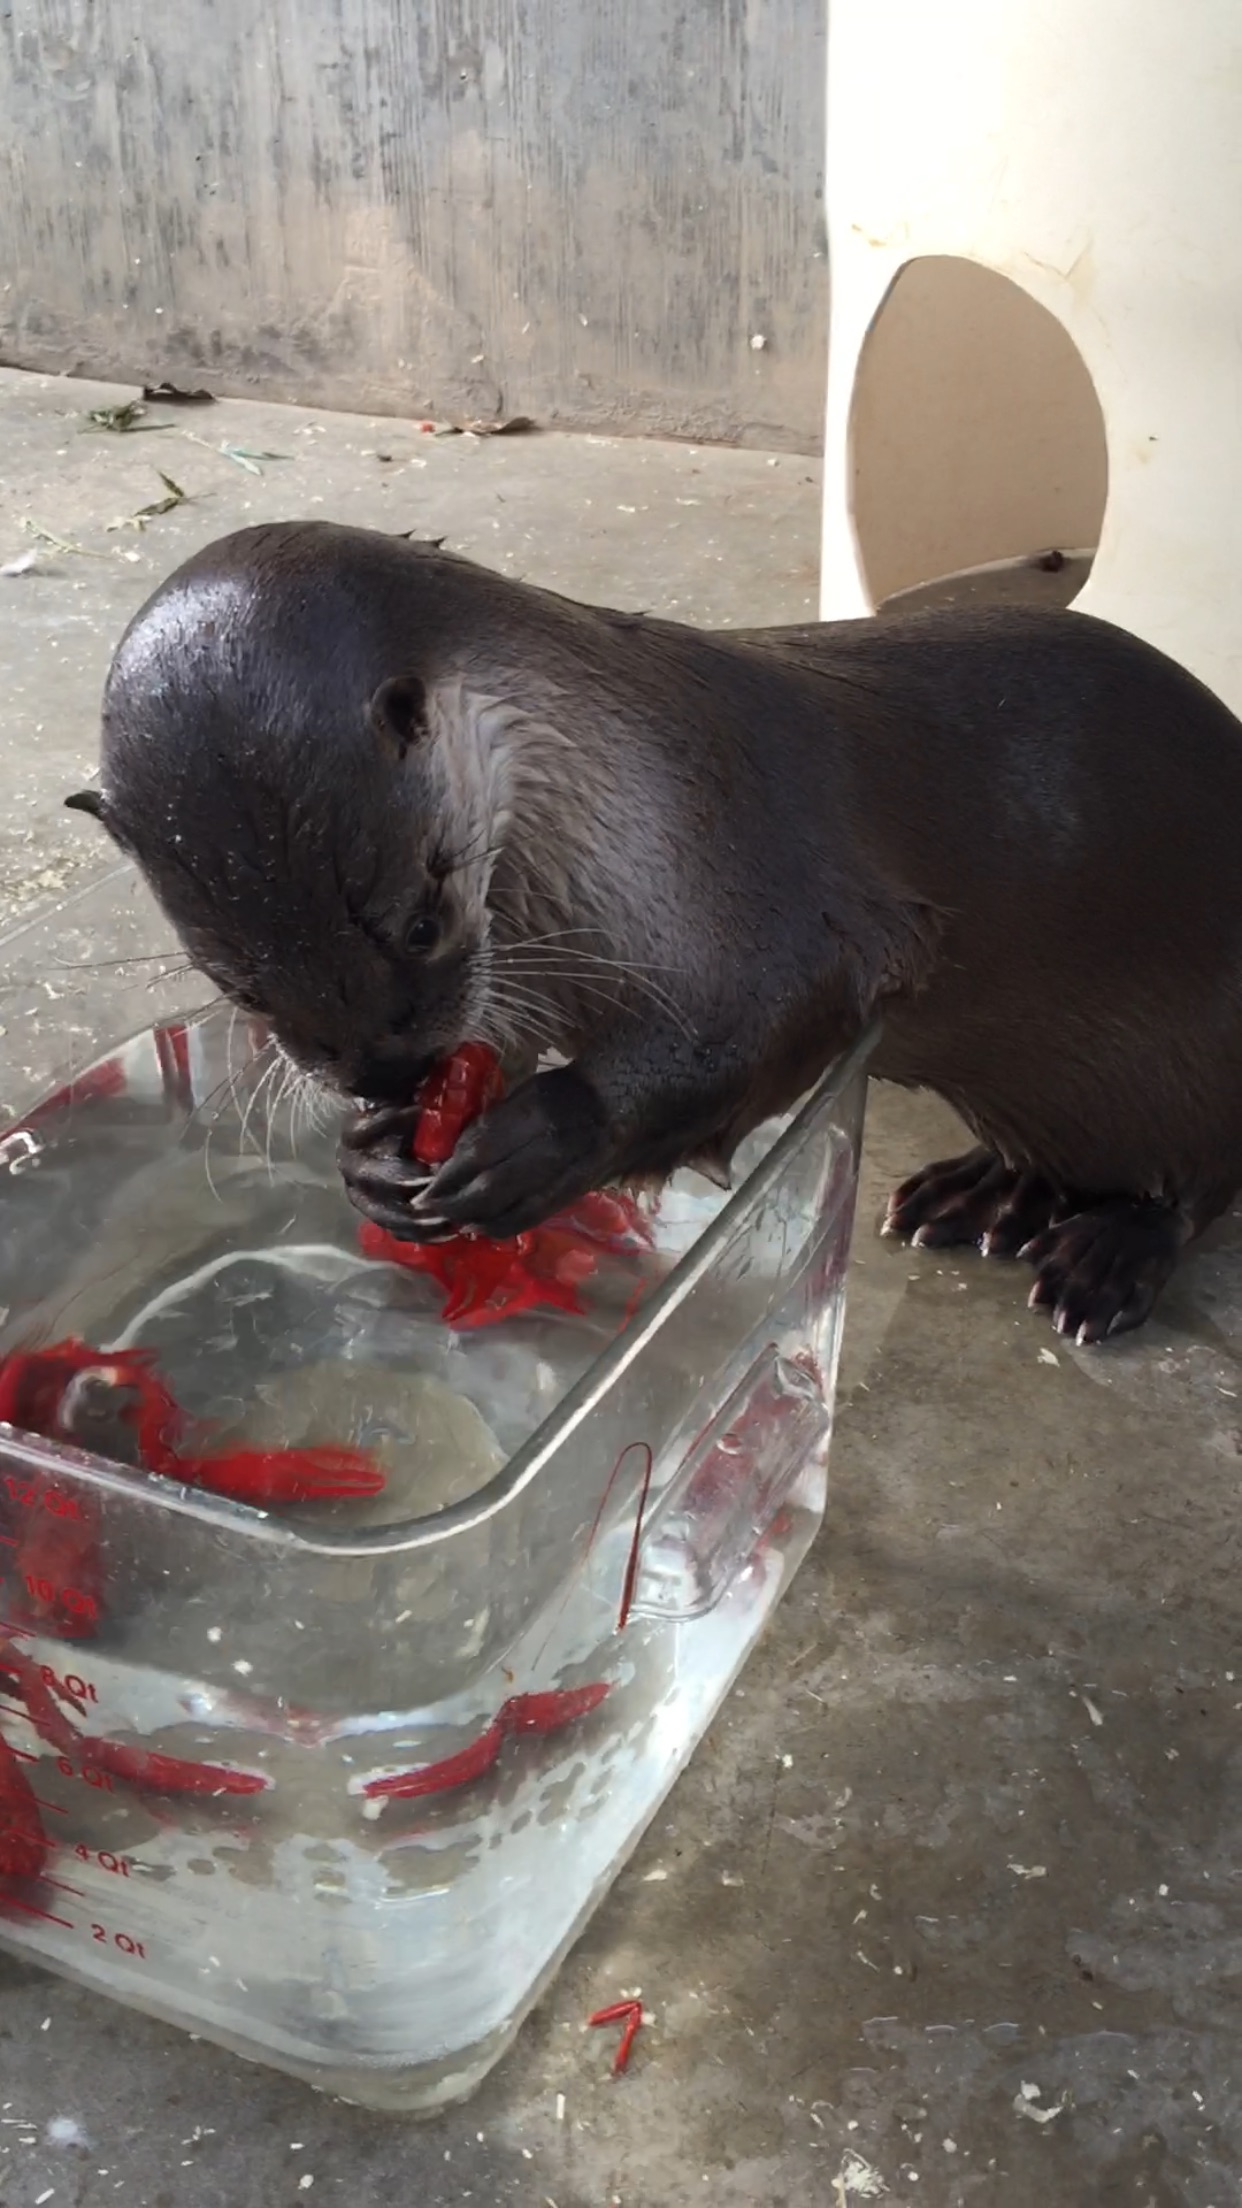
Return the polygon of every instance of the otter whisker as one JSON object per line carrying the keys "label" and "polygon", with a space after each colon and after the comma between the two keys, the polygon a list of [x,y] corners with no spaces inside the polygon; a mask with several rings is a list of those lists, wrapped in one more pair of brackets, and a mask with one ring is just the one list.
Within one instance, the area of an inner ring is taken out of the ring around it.
{"label": "otter whisker", "polygon": [[485,1001],[484,1020],[496,1025],[505,1033],[507,1041],[517,1048],[525,1040],[545,1047],[553,1038],[559,1025],[555,1007],[533,995],[528,997],[522,991],[508,991],[504,993],[490,993]]}
{"label": "otter whisker", "polygon": [[292,1079],[289,1094],[289,1139],[291,1155],[296,1160],[299,1143],[305,1130],[306,1110],[306,1096],[313,1077],[304,1069],[299,1069]]}
{"label": "otter whisker", "polygon": [[502,1006],[525,1010],[543,1016],[547,1021],[556,1022],[561,1016],[560,1009],[553,1000],[538,992],[519,985],[493,990],[493,1000]]}
{"label": "otter whisker", "polygon": [[304,1070],[300,1074],[293,1096],[291,1134],[291,1147],[296,1158],[299,1141],[307,1134],[315,1135],[322,1131],[327,1122],[321,1115],[330,1105],[331,1100],[321,1081],[311,1072]]}
{"label": "otter whisker", "polygon": [[[237,1091],[237,1072],[233,1058],[233,1048],[238,1012],[236,1005],[230,1005],[225,1035],[225,1073],[222,1081],[212,1093],[217,1093],[220,1087],[227,1089],[227,1099],[235,1112],[239,1109]],[[211,1145],[220,1115],[219,1111],[207,1123],[203,1149],[204,1172],[210,1191],[218,1204],[222,1199],[211,1169]]]}
{"label": "otter whisker", "polygon": [[620,992],[623,980],[628,980],[634,993],[649,998],[670,1022],[689,1038],[693,1032],[680,1008],[669,994],[639,974],[618,975],[610,990],[605,984],[612,978],[606,975],[587,976],[572,966],[531,965],[519,966],[516,961],[503,965],[501,979],[516,975],[528,979],[544,979],[565,984],[578,996],[592,996],[613,1008],[636,1016],[636,1007],[626,1004]]}
{"label": "otter whisker", "polygon": [[532,990],[532,977],[505,973],[497,978],[496,988],[508,991],[516,984],[552,1010],[559,1026],[564,1027],[571,1019],[570,999],[579,1005],[631,1018],[638,1017],[637,1009],[606,989],[572,976],[550,978],[566,980],[571,986],[552,996]]}
{"label": "otter whisker", "polygon": [[208,1112],[214,1102],[218,1105],[212,1120],[208,1124],[214,1124],[223,1109],[223,1102],[216,1103],[228,1086],[228,1078],[227,1074],[209,1090],[203,1096],[188,1114],[181,1138],[183,1142],[197,1120]]}
{"label": "otter whisker", "polygon": [[457,854],[451,859],[442,851],[435,852],[428,862],[428,870],[435,879],[444,881],[474,865],[482,865],[501,856],[503,845],[494,845],[479,847],[467,845],[459,848]]}
{"label": "otter whisker", "polygon": [[[611,958],[570,947],[560,951],[550,945],[546,950],[537,939],[496,945],[496,957],[508,961],[529,953],[537,969],[550,970],[547,963],[556,958],[575,962],[571,964],[563,963],[554,970],[564,979],[586,979],[578,973],[579,967],[588,966],[617,973],[618,977],[629,980],[636,990],[648,997],[688,1034],[684,1016],[671,993],[649,978],[650,969],[639,963]],[[680,968],[660,969],[676,973]]]}
{"label": "otter whisker", "polygon": [[542,1042],[547,1039],[552,1025],[546,1008],[517,1001],[498,998],[489,1003],[484,1017],[492,1022],[515,1045],[524,1040]]}
{"label": "otter whisker", "polygon": [[[242,1076],[255,1068],[262,1058],[262,1052],[253,1053],[238,1066],[234,1058],[234,1043],[239,1012],[236,1005],[230,1004],[228,1023],[225,1038],[225,1076],[209,1093],[210,1097],[219,1096],[221,1088],[227,1088],[227,1098],[220,1105],[209,1124],[207,1142],[209,1146],[212,1132],[218,1124],[227,1103],[238,1116],[243,1115],[240,1088]],[[206,1015],[193,1015],[190,1024],[196,1024],[199,1018]],[[217,999],[216,1004],[225,1000]]]}
{"label": "otter whisker", "polygon": [[288,1124],[287,1128],[288,1138],[292,1146],[298,1100],[304,1084],[312,1077],[278,1043],[277,1047],[284,1062],[285,1074],[273,1112],[273,1118],[278,1121],[282,1113],[287,1113]]}
{"label": "otter whisker", "polygon": [[130,954],[121,957],[89,961],[77,961],[57,960],[53,962],[56,972],[99,972],[118,969],[133,965],[148,964],[182,958],[184,953],[178,947],[167,951],[145,954]]}
{"label": "otter whisker", "polygon": [[[551,929],[540,934],[517,939],[517,947],[530,948],[564,940],[576,936],[594,936],[608,941],[607,931],[597,926],[585,926],[578,928]],[[685,973],[689,970],[684,966],[664,962],[619,960],[605,955],[576,951],[573,955],[591,957],[602,957],[605,963],[624,966],[628,970],[639,970],[675,973]]]}
{"label": "otter whisker", "polygon": [[144,982],[144,987],[148,993],[167,983],[178,982],[185,979],[196,971],[192,963],[186,963],[178,967],[168,969],[148,978]]}
{"label": "otter whisker", "polygon": [[201,1025],[214,1015],[226,1000],[218,994],[190,1012],[178,1015],[178,1024],[188,1028]]}
{"label": "otter whisker", "polygon": [[[266,1132],[261,1142],[257,1131],[260,1125],[266,1130],[271,1108],[271,1100],[279,1081],[281,1070],[280,1058],[275,1051],[252,1092],[243,1124],[242,1140],[249,1143],[260,1162],[265,1154]],[[256,1131],[251,1133],[252,1122]]]}
{"label": "otter whisker", "polygon": [[[564,947],[537,945],[502,945],[502,956],[529,956],[540,966],[557,959],[564,963],[564,972],[577,972],[584,967],[594,967],[607,974],[614,974],[673,1002],[670,992],[650,977],[651,972],[660,972],[628,958],[605,958],[596,952],[581,952],[570,944]],[[667,972],[682,972],[678,967],[670,967]]]}
{"label": "otter whisker", "polygon": [[567,982],[577,987],[590,987],[612,1003],[619,1002],[620,981],[608,976],[599,977],[583,975],[572,966],[523,963],[513,960],[497,967],[497,978],[501,980],[515,979],[530,982],[537,981],[550,983]]}
{"label": "otter whisker", "polygon": [[[251,1121],[267,1088],[273,1083],[280,1063],[274,1044],[268,1044],[253,1062],[256,1069],[261,1066],[262,1070],[255,1081],[243,1112],[238,1137],[239,1156],[244,1155]],[[256,1154],[263,1155],[256,1144]],[[266,1065],[262,1067],[262,1060],[266,1057]]]}
{"label": "otter whisker", "polygon": [[280,1116],[290,1095],[300,1078],[300,1070],[277,1043],[277,1049],[281,1066],[281,1079],[274,1097],[265,1114],[265,1146],[264,1155],[269,1181],[275,1181],[275,1162],[273,1156],[273,1144]]}
{"label": "otter whisker", "polygon": [[290,1075],[286,1082],[285,1095],[288,1101],[288,1140],[291,1159],[296,1159],[298,1146],[300,1109],[302,1091],[303,1075],[299,1072]]}
{"label": "otter whisker", "polygon": [[313,1133],[317,1135],[326,1131],[339,1104],[339,1099],[323,1081],[312,1080],[310,1086],[310,1124]]}

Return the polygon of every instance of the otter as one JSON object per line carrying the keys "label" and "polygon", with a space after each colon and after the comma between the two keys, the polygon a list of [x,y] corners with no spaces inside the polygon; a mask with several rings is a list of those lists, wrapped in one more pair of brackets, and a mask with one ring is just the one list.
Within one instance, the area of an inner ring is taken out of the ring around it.
{"label": "otter", "polygon": [[[350,1199],[365,1216],[414,1241],[471,1229],[511,1237],[599,1184],[664,1176],[689,1163],[724,1178],[740,1138],[786,1108],[876,1019],[878,1077],[939,1093],[967,1123],[978,1147],[914,1175],[891,1198],[885,1227],[925,1245],[974,1244],[1033,1264],[1032,1302],[1082,1344],[1142,1323],[1183,1251],[1242,1187],[1242,725],[1189,672],[1123,630],[1073,611],[951,609],[745,632],[709,631],[576,603],[403,538],[325,522],[254,526],[209,545],[166,580],[125,630],[106,681],[100,786],[73,796],[136,862],[194,962],[236,1006],[265,1018],[288,1059],[351,1103],[338,1157]],[[470,1037],[524,1057],[524,1078],[478,1120],[431,1178],[406,1155],[415,1092],[433,1062]]]}

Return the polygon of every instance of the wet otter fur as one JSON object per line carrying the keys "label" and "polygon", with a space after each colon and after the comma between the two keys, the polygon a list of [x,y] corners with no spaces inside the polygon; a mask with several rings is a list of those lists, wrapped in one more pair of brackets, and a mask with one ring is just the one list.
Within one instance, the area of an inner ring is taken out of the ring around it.
{"label": "wet otter fur", "polygon": [[[979,1149],[916,1174],[891,1200],[888,1229],[1027,1257],[1058,1327],[1087,1342],[1141,1323],[1184,1248],[1242,1187],[1242,725],[1191,675],[1128,633],[1075,612],[958,609],[750,632],[711,632],[577,604],[401,538],[324,522],[252,527],[209,546],[166,580],[125,631],[105,687],[101,787],[75,797],[135,859],[195,961],[234,1002],[264,1015],[295,1064],[364,1106],[344,1129],[341,1168],[358,1209],[415,1240],[471,1227],[504,1236],[531,1226],[591,1186],[701,1162],[720,1174],[744,1133],[793,1102],[878,1014],[877,1076],[939,1092],[971,1127]],[[414,1089],[431,1062],[470,1036],[568,1061],[532,1074],[480,1120],[430,1182],[403,1153]]]}

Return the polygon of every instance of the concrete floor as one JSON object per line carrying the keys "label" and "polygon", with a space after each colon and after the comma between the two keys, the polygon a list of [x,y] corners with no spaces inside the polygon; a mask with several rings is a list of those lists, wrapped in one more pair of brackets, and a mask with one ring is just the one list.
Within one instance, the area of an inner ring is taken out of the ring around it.
{"label": "concrete floor", "polygon": [[[827,1525],[766,1640],[675,1793],[509,2057],[470,2105],[426,2125],[366,2116],[0,1957],[0,2208],[207,2208],[207,2203],[520,2204],[520,2208],[838,2208],[880,2197],[900,2208],[1230,2207],[1242,2197],[1242,1649],[1239,1645],[1242,1225],[1234,1218],[1186,1268],[1138,1344],[1077,1353],[1026,1312],[1022,1269],[909,1253],[874,1236],[885,1185],[957,1137],[942,1107],[877,1091],[872,1103]],[[796,459],[562,438],[433,439],[405,426],[221,404],[156,435],[88,435],[81,416],[116,393],[0,374],[0,564],[35,546],[21,517],[76,545],[0,582],[7,813],[0,822],[0,916],[11,931],[107,872],[99,841],[57,801],[92,764],[97,690],[118,628],[158,577],[201,540],[262,515],[318,513],[447,535],[450,546],[567,590],[709,621],[799,618],[813,608],[818,493],[812,467]],[[13,933],[5,937],[3,1104],[19,1106],[45,1078],[49,1023],[78,1050],[109,1024],[108,976],[40,975]],[[637,1985],[655,2019],[617,2082],[587,2012]],[[161,494],[159,467],[194,495],[142,532],[106,527]],[[290,455],[254,476],[218,451],[222,442]]]}

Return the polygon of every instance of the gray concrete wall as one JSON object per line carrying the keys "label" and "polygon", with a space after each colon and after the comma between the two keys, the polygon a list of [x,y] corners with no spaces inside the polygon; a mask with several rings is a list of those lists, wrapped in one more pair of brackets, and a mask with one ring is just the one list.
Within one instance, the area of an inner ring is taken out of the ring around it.
{"label": "gray concrete wall", "polygon": [[458,419],[522,412],[546,421],[812,449],[820,443],[827,303],[821,196],[824,0],[263,0],[10,0],[0,16],[0,357],[9,364],[112,377],[200,377],[218,392]]}

